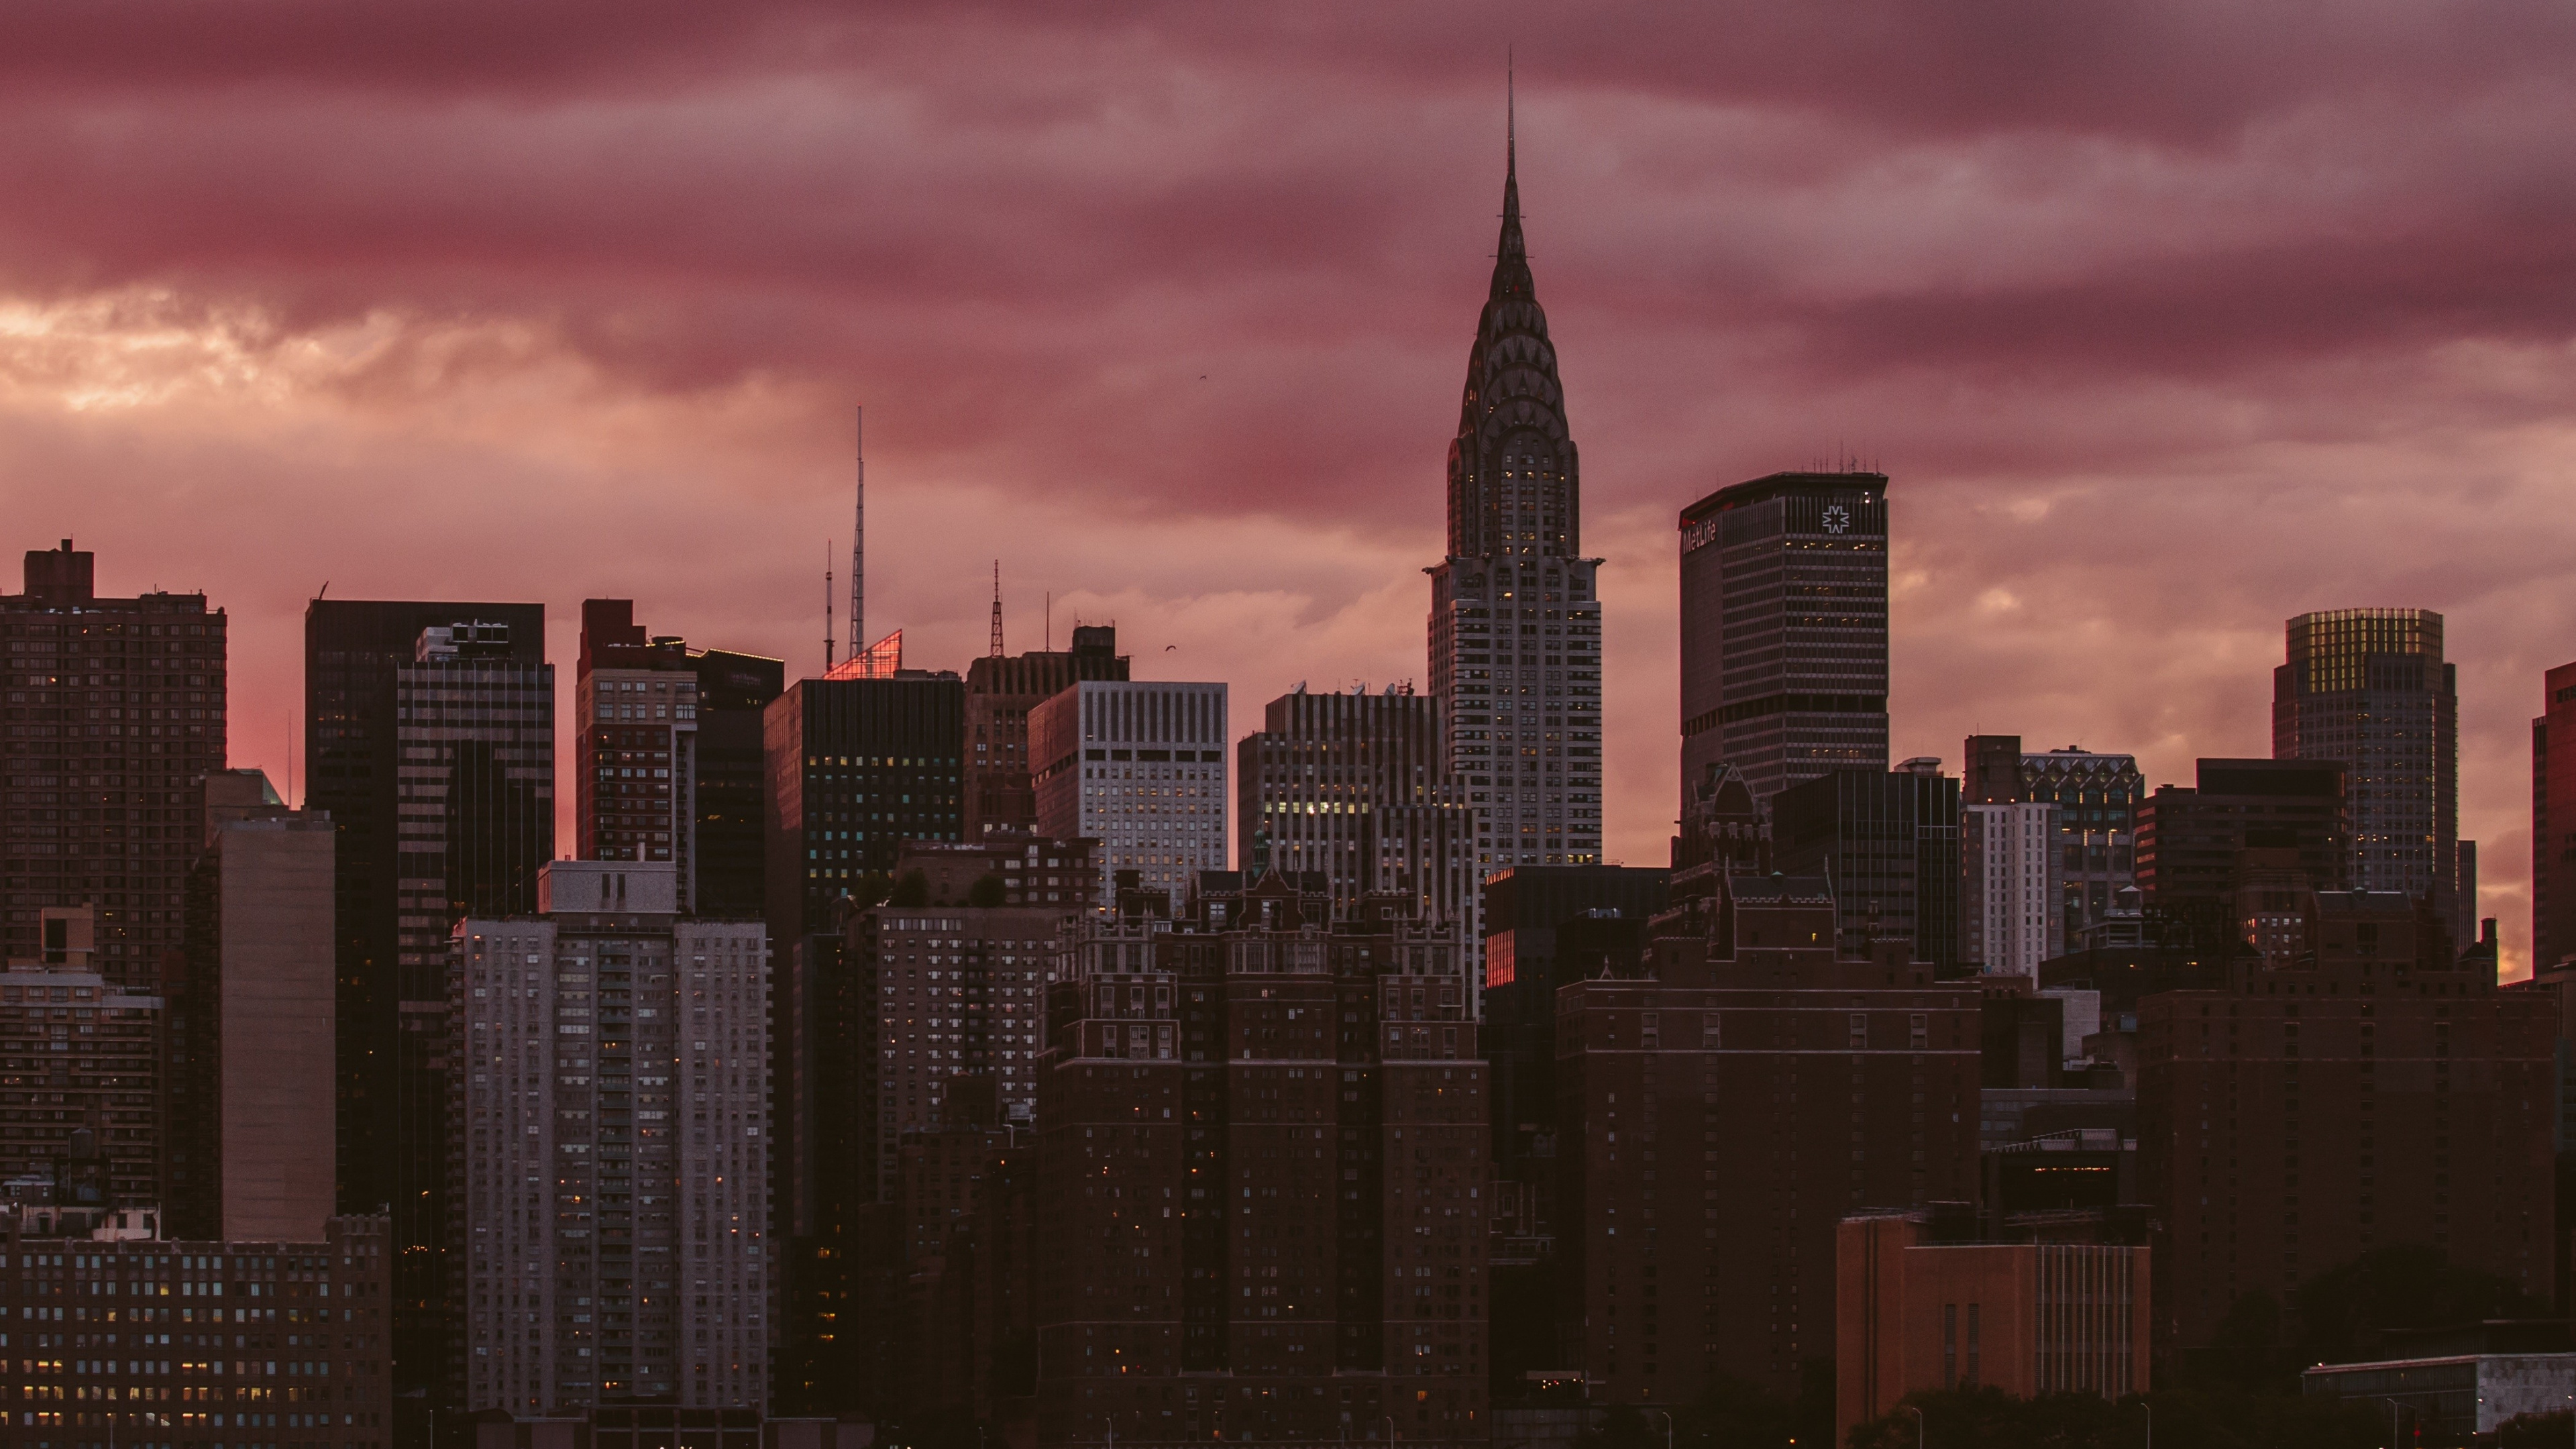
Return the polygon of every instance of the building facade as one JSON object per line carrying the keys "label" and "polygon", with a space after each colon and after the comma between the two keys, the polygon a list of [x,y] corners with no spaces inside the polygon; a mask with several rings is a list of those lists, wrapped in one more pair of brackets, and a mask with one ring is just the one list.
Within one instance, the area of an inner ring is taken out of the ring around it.
{"label": "building facade", "polygon": [[[315,814],[287,811],[257,771],[245,780],[210,782],[208,846],[191,875],[185,960],[169,991],[171,1137],[162,1203],[173,1236],[244,1241],[317,1242],[336,1207],[334,825]],[[215,783],[254,787],[269,804],[247,808],[218,802]]]}
{"label": "building facade", "polygon": [[1835,769],[1888,769],[1888,523],[1885,474],[1853,471],[1836,473],[1783,472],[1720,489],[1681,511],[1682,776],[1686,810],[1694,787],[1720,765],[1734,766],[1765,813],[1781,791]]}
{"label": "building facade", "polygon": [[61,1205],[94,1208],[157,1205],[165,1157],[162,1042],[164,1001],[98,970],[97,911],[85,906],[39,908],[34,951],[11,955],[0,979],[0,1094],[19,1117],[0,1138],[0,1183],[25,1185]]}
{"label": "building facade", "polygon": [[2399,892],[2428,899],[2462,946],[2473,934],[2474,901],[2463,911],[2459,903],[2457,667],[2444,661],[2443,616],[2427,609],[2355,608],[2306,613],[2286,622],[2287,660],[2274,673],[2273,740],[2274,757],[2332,760],[2344,766],[2352,887],[2360,890]]}
{"label": "building facade", "polygon": [[1128,657],[1117,654],[1114,626],[1075,626],[1068,651],[1033,651],[1014,656],[992,655],[972,661],[966,674],[968,731],[965,833],[970,837],[998,832],[1034,832],[1037,828],[1037,803],[1029,745],[1029,713],[1040,704],[1081,680],[1124,681],[1130,677]]}
{"label": "building facade", "polygon": [[2239,937],[2234,911],[2242,855],[2246,850],[2288,851],[2306,885],[2319,889],[2347,889],[2351,866],[2343,765],[2330,760],[2201,759],[2197,761],[2194,787],[2159,786],[2139,809],[2136,862],[2143,903],[2155,915],[2163,946],[2223,955]]}
{"label": "building facade", "polygon": [[761,914],[767,904],[764,805],[768,784],[765,754],[765,710],[784,690],[784,666],[781,660],[719,649],[690,650],[687,656],[697,676],[697,861],[696,908],[706,915],[732,917]]}
{"label": "building facade", "polygon": [[650,637],[633,619],[632,600],[584,600],[575,700],[577,854],[580,858],[674,862],[683,912],[697,910],[699,739],[697,677],[682,639]]}
{"label": "building facade", "polygon": [[1495,266],[1469,358],[1459,424],[1447,457],[1446,557],[1428,570],[1434,587],[1428,624],[1431,694],[1443,706],[1451,775],[1463,784],[1479,817],[1477,866],[1598,864],[1601,850],[1601,618],[1596,582],[1600,560],[1582,557],[1580,470],[1545,314],[1537,301],[1522,228],[1514,154],[1509,153]]}
{"label": "building facade", "polygon": [[1557,1030],[1561,1251],[1559,1322],[1576,1360],[1556,1367],[1596,1385],[1593,1402],[1683,1404],[1724,1376],[1795,1394],[1810,1363],[1834,1357],[1836,1225],[1860,1209],[1974,1200],[1978,1173],[1979,995],[1974,983],[1942,983],[1899,942],[1878,942],[1875,958],[1838,948],[1838,904],[1821,878],[1735,876],[1659,917],[1642,976],[1584,980],[1561,987]]}
{"label": "building facade", "polygon": [[2064,954],[2059,807],[2050,802],[1970,803],[1961,806],[1961,961],[1986,974],[2019,974],[2037,982],[2039,963]]}
{"label": "building facade", "polygon": [[773,1256],[769,1228],[769,952],[764,924],[680,916],[675,862],[555,861],[546,868],[539,912],[515,917],[467,917],[453,932],[455,1098],[459,1114],[453,1238],[459,1318],[456,1384],[466,1410],[578,1410],[621,1399],[666,1398],[691,1408],[767,1406]]}
{"label": "building facade", "polygon": [[[0,1217],[0,1313],[40,1356],[17,1358],[5,1372],[11,1444],[161,1444],[186,1449],[290,1442],[319,1449],[390,1449],[395,1442],[388,1314],[392,1250],[384,1217],[334,1217],[315,1238],[289,1241],[184,1240],[123,1226],[150,1213],[120,1214],[98,1227],[92,1214],[29,1210]],[[51,1332],[23,1327],[53,1314]]]}
{"label": "building facade", "polygon": [[2061,897],[2050,955],[2062,954],[2080,939],[2085,928],[2111,911],[2122,890],[2136,883],[2136,818],[2147,791],[2134,756],[2063,747],[2043,752],[2024,752],[2019,736],[1968,736],[1962,799],[1969,804],[2040,803],[2055,805]]}
{"label": "building facade", "polygon": [[1781,792],[1771,802],[1772,857],[1783,873],[1827,878],[1834,890],[1846,943],[1858,952],[1875,938],[1900,936],[1912,942],[1916,957],[1946,972],[1959,961],[1962,878],[1959,781],[1940,773],[1938,759],[1913,759],[1894,772],[1836,768]]}
{"label": "building facade", "polygon": [[[1135,870],[1143,887],[1176,896],[1186,892],[1202,870],[1225,870],[1227,858],[1227,686],[1220,683],[1133,682],[1082,680],[1033,708],[1028,727],[1040,835],[1056,839],[1097,839],[1104,874]],[[1111,904],[1106,880],[1100,905]]]}
{"label": "building facade", "polygon": [[2431,1243],[2455,1264],[2497,1275],[2530,1296],[2549,1296],[2558,1252],[2551,1229],[2557,1003],[2538,991],[2498,992],[2491,973],[2462,969],[2428,904],[2395,892],[2309,891],[2304,910],[2305,943],[2295,968],[2274,969],[2240,958],[2219,988],[2163,991],[2138,1002],[2139,1164],[2146,1199],[2160,1205],[2155,1316],[2160,1347],[2203,1345],[2240,1296],[2258,1289],[2282,1298],[2308,1277],[2382,1246]]}
{"label": "building facade", "polygon": [[1106,1435],[1164,1445],[1244,1438],[1486,1445],[1486,1069],[1478,1057],[1465,954],[1454,925],[1415,921],[1400,898],[1371,902],[1357,918],[1331,923],[1325,896],[1294,891],[1274,874],[1236,894],[1201,893],[1184,921],[1144,913],[1149,893],[1124,895],[1132,913],[1095,921],[1051,999],[1036,1155],[1038,1442],[1065,1445]]}
{"label": "building facade", "polygon": [[2084,1393],[2115,1401],[2149,1389],[2152,1334],[2151,1249],[2140,1243],[2092,1240],[2046,1240],[2046,1228],[2014,1241],[1981,1240],[1977,1234],[1944,1233],[1939,1214],[1860,1214],[1841,1223],[1837,1243],[1837,1437],[1847,1439],[1854,1426],[1891,1414],[1908,1394],[1994,1387],[2023,1400],[2054,1393]]}
{"label": "building facade", "polygon": [[0,922],[0,952],[32,956],[45,907],[94,906],[98,937],[93,968],[109,981],[157,993],[159,962],[180,945],[186,872],[201,844],[199,780],[226,764],[227,615],[199,594],[154,593],[106,598],[96,593],[94,555],[64,539],[58,549],[26,552],[22,593],[0,596],[0,632],[7,634],[7,734],[0,769],[12,814],[3,866],[12,905]]}
{"label": "building facade", "polygon": [[1262,729],[1237,742],[1236,854],[1245,873],[1255,878],[1272,868],[1293,879],[1310,872],[1324,876],[1337,914],[1348,914],[1365,894],[1409,895],[1422,919],[1457,922],[1469,940],[1480,939],[1476,820],[1465,789],[1448,773],[1446,740],[1436,699],[1390,688],[1382,693],[1313,694],[1300,690],[1268,704]]}

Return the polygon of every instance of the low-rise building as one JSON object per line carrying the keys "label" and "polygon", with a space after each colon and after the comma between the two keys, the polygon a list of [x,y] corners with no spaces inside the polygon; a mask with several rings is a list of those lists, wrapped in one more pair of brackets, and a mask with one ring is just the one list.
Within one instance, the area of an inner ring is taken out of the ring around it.
{"label": "low-rise building", "polygon": [[11,1360],[0,1368],[11,1443],[162,1444],[172,1449],[290,1443],[317,1449],[384,1449],[391,1443],[390,1232],[383,1216],[330,1218],[320,1242],[189,1241],[160,1237],[158,1210],[26,1207],[0,1215],[0,1318],[13,1336]]}

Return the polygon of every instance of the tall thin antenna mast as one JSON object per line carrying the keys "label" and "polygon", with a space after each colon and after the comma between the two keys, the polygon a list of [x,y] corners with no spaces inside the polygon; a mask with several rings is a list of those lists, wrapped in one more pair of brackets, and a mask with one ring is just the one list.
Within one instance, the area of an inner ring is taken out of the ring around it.
{"label": "tall thin antenna mast", "polygon": [[1044,647],[1046,652],[1052,652],[1052,594],[1050,590],[1045,592],[1045,628]]}
{"label": "tall thin antenna mast", "polygon": [[833,617],[834,601],[831,541],[827,539],[825,560],[826,564],[824,599],[826,619],[825,646],[827,675],[834,663],[835,643],[833,631]]}
{"label": "tall thin antenna mast", "polygon": [[993,596],[991,608],[990,643],[989,650],[991,657],[1000,658],[1005,654],[1004,641],[1001,585],[998,558],[993,564]]}
{"label": "tall thin antenna mast", "polygon": [[849,630],[853,658],[866,646],[864,615],[864,530],[865,496],[862,406],[854,409],[854,445],[856,469],[855,521],[850,575]]}

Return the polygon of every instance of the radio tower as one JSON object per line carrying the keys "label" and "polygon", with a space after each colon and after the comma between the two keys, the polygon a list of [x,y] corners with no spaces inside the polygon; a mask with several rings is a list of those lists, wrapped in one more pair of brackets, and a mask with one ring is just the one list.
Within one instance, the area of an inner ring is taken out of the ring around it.
{"label": "radio tower", "polygon": [[856,498],[849,605],[849,636],[852,642],[852,656],[857,657],[867,646],[864,621],[864,523],[865,501],[863,434],[863,407],[854,409],[854,449],[856,456]]}
{"label": "radio tower", "polygon": [[998,659],[1004,655],[1004,643],[1002,601],[998,558],[994,563],[989,654]]}
{"label": "radio tower", "polygon": [[835,643],[833,629],[833,613],[834,605],[831,543],[827,538],[826,551],[826,567],[824,597],[826,620],[825,648],[826,656],[826,675],[832,669],[834,662]]}

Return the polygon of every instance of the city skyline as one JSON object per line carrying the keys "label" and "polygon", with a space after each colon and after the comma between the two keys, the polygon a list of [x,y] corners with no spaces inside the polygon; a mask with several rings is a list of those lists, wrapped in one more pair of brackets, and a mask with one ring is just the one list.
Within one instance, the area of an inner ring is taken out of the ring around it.
{"label": "city skyline", "polygon": [[[924,665],[961,669],[984,649],[991,558],[1001,556],[1014,652],[1087,621],[1117,620],[1142,679],[1224,681],[1241,698],[1422,677],[1420,563],[1439,548],[1441,459],[1466,316],[1486,278],[1501,140],[1499,47],[1389,19],[1280,49],[1272,32],[1176,22],[1117,32],[765,15],[665,21],[615,41],[565,32],[534,59],[387,62],[361,33],[316,42],[293,77],[251,59],[265,41],[174,27],[132,83],[103,78],[71,30],[13,48],[13,129],[58,149],[0,235],[0,447],[34,546],[68,534],[98,553],[103,592],[202,587],[233,619],[231,762],[284,782],[303,601],[328,578],[331,598],[496,598],[546,603],[564,725],[580,599],[631,596],[657,629],[818,668],[822,545],[847,546],[847,404],[868,401],[879,519],[869,609]],[[2515,199],[2565,185],[2546,145],[2462,167],[2498,111],[2540,124],[2576,37],[2499,21],[2403,100],[2371,111],[2362,89],[2456,16],[2384,19],[2297,63],[2287,33],[2167,15],[2117,59],[2081,32],[2024,35],[1983,54],[1964,28],[1818,47],[1852,74],[1894,73],[1908,43],[1957,57],[1969,78],[1860,98],[1798,53],[1804,21],[1756,25],[1708,77],[1681,76],[1656,51],[1717,55],[1691,21],[1576,41],[1539,11],[1518,16],[1522,188],[1588,475],[1585,552],[1603,557],[1607,858],[1658,864],[1676,791],[1672,515],[1717,486],[1851,452],[1892,475],[1891,757],[1955,756],[1970,731],[2136,754],[2149,784],[2188,781],[2193,758],[2268,754],[2267,677],[2289,616],[2358,606],[2438,609],[2461,674],[2463,819],[2516,971],[2527,935],[2527,723],[2576,613],[2548,589],[2557,555],[2562,231]],[[661,143],[557,198],[540,184],[610,115]],[[755,229],[798,191],[829,202],[774,238],[635,225],[635,217],[747,205]],[[2225,44],[2248,57],[2177,99],[2155,81]],[[818,35],[819,53],[792,70],[737,23]],[[1997,100],[1998,81],[2042,67],[2086,82]],[[63,122],[82,105],[134,116],[122,143]],[[368,180],[391,147],[429,159],[398,192]],[[740,137],[787,125],[739,178]],[[644,94],[618,72],[648,62],[676,81]],[[210,169],[195,185],[146,194],[181,161]],[[525,124],[499,131],[480,95],[509,98]]]}

